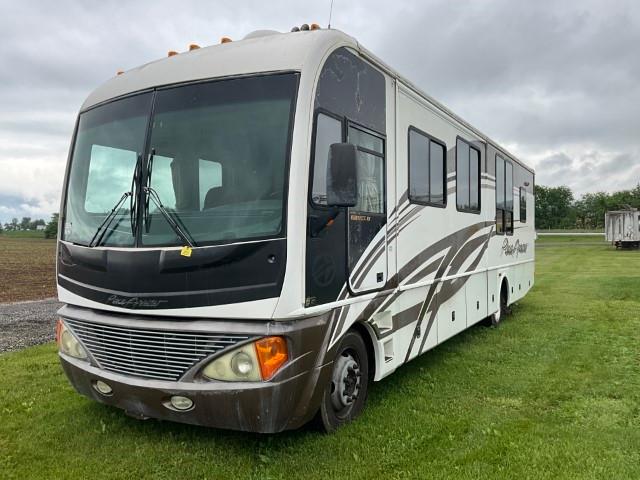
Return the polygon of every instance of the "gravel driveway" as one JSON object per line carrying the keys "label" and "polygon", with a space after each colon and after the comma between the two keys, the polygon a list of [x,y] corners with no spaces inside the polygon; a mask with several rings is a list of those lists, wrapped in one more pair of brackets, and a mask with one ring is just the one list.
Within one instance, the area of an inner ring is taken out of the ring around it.
{"label": "gravel driveway", "polygon": [[57,310],[63,305],[55,299],[45,299],[47,300],[14,303],[0,304],[0,352],[16,350],[29,346],[53,341]]}

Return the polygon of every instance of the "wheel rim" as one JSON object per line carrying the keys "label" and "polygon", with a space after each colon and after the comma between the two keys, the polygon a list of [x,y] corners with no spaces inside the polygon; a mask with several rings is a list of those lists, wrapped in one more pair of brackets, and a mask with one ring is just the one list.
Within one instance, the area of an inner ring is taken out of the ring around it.
{"label": "wheel rim", "polygon": [[350,350],[345,350],[338,358],[334,364],[331,389],[331,403],[334,411],[338,417],[346,415],[353,406],[357,399],[361,389],[361,371],[358,357],[356,353]]}

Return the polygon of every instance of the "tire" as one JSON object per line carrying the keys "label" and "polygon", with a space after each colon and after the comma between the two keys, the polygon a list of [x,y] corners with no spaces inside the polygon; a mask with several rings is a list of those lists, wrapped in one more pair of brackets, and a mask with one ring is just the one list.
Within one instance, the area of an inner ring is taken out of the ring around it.
{"label": "tire", "polygon": [[500,307],[498,311],[489,317],[490,321],[490,326],[497,327],[505,317],[511,313],[511,310],[508,305],[508,289],[507,285],[504,281],[501,286],[500,295]]}
{"label": "tire", "polygon": [[369,380],[369,360],[366,346],[361,336],[356,331],[349,331],[342,339],[335,358],[330,379],[324,390],[320,407],[317,416],[317,420],[321,429],[328,433],[334,432],[339,427],[350,422],[359,416],[364,408],[368,392]]}

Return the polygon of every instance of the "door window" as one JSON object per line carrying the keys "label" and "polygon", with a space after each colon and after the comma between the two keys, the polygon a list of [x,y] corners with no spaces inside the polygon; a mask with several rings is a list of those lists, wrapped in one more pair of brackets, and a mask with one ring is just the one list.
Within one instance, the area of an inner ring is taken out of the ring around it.
{"label": "door window", "polygon": [[358,201],[356,205],[349,209],[348,252],[350,271],[356,266],[366,248],[386,223],[385,204],[385,184],[384,139],[364,131],[351,125],[348,131],[348,141],[357,147],[357,169]]}

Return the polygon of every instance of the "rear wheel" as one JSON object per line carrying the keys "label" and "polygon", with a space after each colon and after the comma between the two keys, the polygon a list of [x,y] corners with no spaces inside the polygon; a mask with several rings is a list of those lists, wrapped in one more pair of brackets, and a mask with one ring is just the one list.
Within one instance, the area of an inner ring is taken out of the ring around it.
{"label": "rear wheel", "polygon": [[508,287],[506,283],[507,282],[503,282],[501,287],[500,294],[500,306],[497,312],[490,316],[490,320],[491,326],[496,327],[498,326],[505,316],[511,313],[511,311],[508,305]]}
{"label": "rear wheel", "polygon": [[344,337],[337,352],[334,362],[330,381],[325,388],[320,408],[318,414],[318,419],[321,426],[326,432],[332,432],[342,425],[348,423],[357,417],[363,411],[368,391],[369,374],[367,349],[361,335],[351,330]]}

